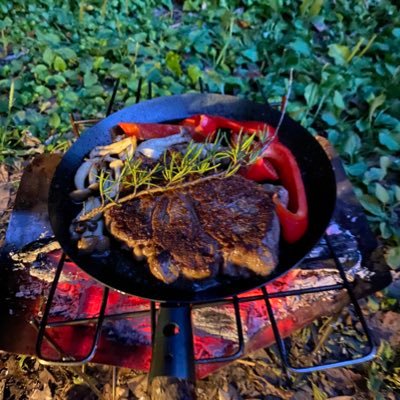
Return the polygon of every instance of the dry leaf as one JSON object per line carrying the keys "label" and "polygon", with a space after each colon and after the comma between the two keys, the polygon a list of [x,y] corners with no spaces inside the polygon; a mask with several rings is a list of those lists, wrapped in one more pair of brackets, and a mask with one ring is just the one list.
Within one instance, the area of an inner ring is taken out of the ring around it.
{"label": "dry leaf", "polygon": [[326,399],[329,400],[352,400],[355,398],[352,396],[335,396],[337,397],[333,397]]}
{"label": "dry leaf", "polygon": [[9,176],[7,168],[5,164],[0,164],[0,184],[3,183],[7,183],[9,179],[8,180]]}
{"label": "dry leaf", "polygon": [[48,368],[43,367],[43,370],[40,371],[39,376],[39,380],[48,384],[50,382],[55,382],[55,379],[53,375],[46,369]]}
{"label": "dry leaf", "polygon": [[130,390],[134,395],[135,397],[140,398],[146,398],[147,394],[147,376],[146,374],[142,374],[136,376],[128,381],[127,384]]}
{"label": "dry leaf", "polygon": [[11,195],[11,186],[8,181],[9,180],[9,176],[8,171],[5,165],[1,163],[0,168],[0,215],[1,215],[7,210],[9,203]]}
{"label": "dry leaf", "polygon": [[4,379],[0,381],[0,400],[3,400],[4,398],[4,393],[6,384],[6,380]]}
{"label": "dry leaf", "polygon": [[370,320],[370,326],[373,330],[374,334],[377,338],[387,340],[392,347],[396,347],[400,346],[400,335],[397,333],[400,332],[400,314],[392,311],[382,312],[380,311],[374,314]]}
{"label": "dry leaf", "polygon": [[0,184],[0,215],[1,215],[7,210],[9,203],[11,195],[11,193],[8,182],[5,184]]}
{"label": "dry leaf", "polygon": [[53,398],[50,388],[48,385],[45,385],[43,389],[42,390],[36,389],[33,392],[29,398],[31,399],[29,400],[52,400]]}
{"label": "dry leaf", "polygon": [[218,400],[240,400],[240,396],[238,392],[232,385],[228,384],[225,383],[223,389],[218,389]]}
{"label": "dry leaf", "polygon": [[358,382],[362,381],[363,378],[360,374],[356,373],[349,369],[341,368],[333,369],[324,371],[328,380],[331,381],[335,388],[338,390],[352,389],[356,387]]}
{"label": "dry leaf", "polygon": [[22,140],[23,144],[27,147],[38,147],[42,145],[40,139],[36,138],[38,137],[33,136],[31,132],[25,130],[25,131],[22,132]]}

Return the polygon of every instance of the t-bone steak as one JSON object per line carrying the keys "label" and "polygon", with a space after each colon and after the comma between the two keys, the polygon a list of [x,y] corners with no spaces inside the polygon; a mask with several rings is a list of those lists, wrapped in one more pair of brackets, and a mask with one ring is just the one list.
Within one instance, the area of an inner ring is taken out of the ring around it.
{"label": "t-bone steak", "polygon": [[219,273],[232,276],[241,276],[246,277],[252,274],[268,276],[278,263],[279,224],[274,208],[271,190],[238,175],[227,178],[205,180],[192,185],[151,195],[144,195],[108,209],[105,213],[106,226],[112,235],[132,249],[135,257],[147,257],[147,261],[152,274],[166,283],[172,283],[180,277],[192,280],[199,280],[212,277]]}

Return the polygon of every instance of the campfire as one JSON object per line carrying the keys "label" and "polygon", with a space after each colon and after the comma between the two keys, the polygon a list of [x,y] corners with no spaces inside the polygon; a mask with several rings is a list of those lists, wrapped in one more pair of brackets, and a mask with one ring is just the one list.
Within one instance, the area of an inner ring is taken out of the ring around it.
{"label": "campfire", "polygon": [[[197,378],[203,378],[234,359],[277,343],[284,369],[304,372],[365,361],[374,357],[374,348],[357,300],[386,286],[390,280],[390,275],[384,265],[377,265],[375,255],[377,244],[345,175],[339,159],[329,149],[329,144],[320,136],[319,141],[328,151],[335,170],[338,193],[337,206],[332,220],[324,236],[300,264],[265,286],[240,295],[209,302],[203,301],[192,305],[193,343]],[[3,307],[0,318],[7,331],[0,331],[0,349],[14,353],[34,355],[45,363],[64,365],[79,365],[88,361],[145,371],[150,370],[153,347],[158,340],[155,334],[159,303],[124,294],[103,285],[84,272],[64,254],[59,244],[53,237],[47,214],[47,197],[37,193],[38,186],[41,193],[47,193],[51,178],[60,159],[60,155],[50,154],[36,157],[24,172],[7,233],[2,255],[4,291]],[[319,365],[296,365],[290,358],[290,351],[284,338],[322,316],[336,315],[350,303],[366,335],[365,352],[354,359],[330,360]],[[74,131],[78,134],[82,123],[72,120]]]}

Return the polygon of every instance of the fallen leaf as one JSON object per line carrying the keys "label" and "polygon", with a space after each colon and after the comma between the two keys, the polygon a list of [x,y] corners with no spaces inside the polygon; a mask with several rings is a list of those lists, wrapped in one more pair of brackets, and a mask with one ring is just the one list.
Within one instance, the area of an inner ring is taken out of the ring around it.
{"label": "fallen leaf", "polygon": [[239,394],[235,388],[231,385],[228,385],[227,390],[224,390],[220,388],[218,391],[218,400],[240,400],[240,398]]}
{"label": "fallen leaf", "polygon": [[377,338],[383,339],[388,341],[392,347],[396,347],[400,346],[400,335],[398,334],[400,331],[400,314],[392,311],[388,311],[386,312],[379,312],[374,315],[371,319],[371,327],[374,333]]}
{"label": "fallen leaf", "polygon": [[134,395],[134,396],[138,398],[142,398],[147,395],[147,375],[145,374],[141,374],[143,375],[138,375],[128,381],[127,384],[130,390]]}
{"label": "fallen leaf", "polygon": [[7,168],[5,164],[0,164],[0,184],[3,183],[7,183],[9,179],[9,176]]}
{"label": "fallen leaf", "polygon": [[9,182],[9,174],[7,168],[5,164],[1,164],[0,167],[0,216],[3,214],[8,207],[11,195],[11,186]]}
{"label": "fallen leaf", "polygon": [[51,393],[50,387],[47,385],[46,384],[42,390],[36,389],[33,392],[29,398],[31,399],[29,400],[52,400],[53,397]]}
{"label": "fallen leaf", "polygon": [[48,384],[50,382],[55,382],[55,379],[53,375],[45,368],[42,368],[44,369],[40,371],[39,376],[39,380]]}
{"label": "fallen leaf", "polygon": [[4,183],[0,184],[0,216],[7,210],[9,203],[11,195],[10,186],[8,183],[2,184]]}
{"label": "fallen leaf", "polygon": [[362,376],[348,369],[342,368],[336,368],[338,369],[333,369],[325,371],[328,380],[332,382],[337,390],[341,390],[352,389],[356,386],[358,382],[362,380]]}
{"label": "fallen leaf", "polygon": [[6,380],[4,379],[0,381],[0,400],[3,400],[4,399],[4,395],[6,383]]}
{"label": "fallen leaf", "polygon": [[337,397],[333,397],[326,399],[329,400],[352,400],[355,398],[352,396],[335,396]]}

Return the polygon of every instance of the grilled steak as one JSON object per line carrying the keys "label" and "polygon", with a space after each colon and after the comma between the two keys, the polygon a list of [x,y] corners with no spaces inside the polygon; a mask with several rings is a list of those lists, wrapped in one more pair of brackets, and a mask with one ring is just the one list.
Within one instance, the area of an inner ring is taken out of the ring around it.
{"label": "grilled steak", "polygon": [[228,178],[205,181],[183,188],[167,191],[153,196],[145,195],[109,209],[105,213],[106,225],[113,236],[134,250],[136,256],[146,255],[151,272],[158,278],[167,283],[173,282],[180,276],[190,279],[202,279],[214,276],[219,272],[234,276],[248,276],[253,273],[264,276],[268,275],[275,267],[278,257],[279,225],[269,189],[239,176],[233,176]]}

